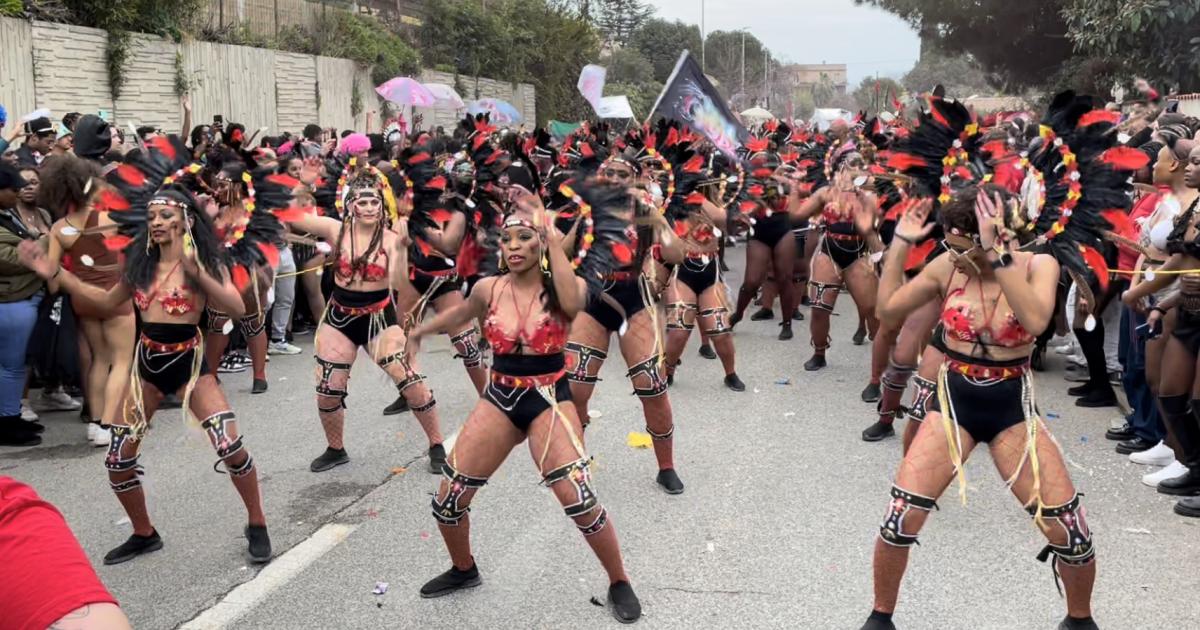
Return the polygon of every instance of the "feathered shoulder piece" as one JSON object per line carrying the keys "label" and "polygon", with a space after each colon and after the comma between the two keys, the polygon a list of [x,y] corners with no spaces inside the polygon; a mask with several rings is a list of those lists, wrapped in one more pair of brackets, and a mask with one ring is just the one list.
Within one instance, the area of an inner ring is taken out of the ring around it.
{"label": "feathered shoulder piece", "polygon": [[[291,205],[290,195],[286,198],[276,184],[267,182],[266,178],[274,172],[269,169],[261,169],[255,173],[243,172],[243,180],[247,188],[247,193],[242,202],[246,215],[245,223],[226,227],[223,234],[219,233],[231,262],[231,275],[238,288],[244,290],[248,285],[254,267],[277,267],[279,263],[279,248],[284,246],[284,227],[273,211],[281,208],[273,207],[283,203],[285,208]],[[265,201],[261,199],[256,183],[265,183],[270,190]]]}
{"label": "feathered shoulder piece", "polygon": [[193,190],[198,187],[197,176],[201,170],[200,165],[190,163],[191,154],[177,135],[155,137],[146,143],[146,148],[134,161],[121,164],[107,174],[106,180],[112,189],[101,194],[100,205],[118,226],[118,236],[108,238],[109,249],[123,250],[131,240],[146,230],[147,222],[147,208],[158,192],[164,185],[175,184]]}
{"label": "feathered shoulder piece", "polygon": [[598,295],[604,291],[607,277],[614,272],[633,263],[636,248],[631,235],[635,233],[634,226],[629,219],[635,202],[626,186],[603,184],[591,179],[563,189],[563,193],[572,198],[578,210],[579,222],[577,243],[572,262],[577,272],[585,281],[590,295]]}

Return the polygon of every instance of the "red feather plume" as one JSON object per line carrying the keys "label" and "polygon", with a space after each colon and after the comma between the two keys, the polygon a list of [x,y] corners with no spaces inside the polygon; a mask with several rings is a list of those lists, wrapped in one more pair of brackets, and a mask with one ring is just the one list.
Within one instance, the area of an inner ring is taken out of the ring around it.
{"label": "red feather plume", "polygon": [[701,172],[704,165],[704,158],[698,154],[692,156],[688,161],[683,164],[682,169],[684,173],[694,174]]}
{"label": "red feather plume", "polygon": [[285,208],[272,209],[272,214],[280,221],[286,223],[290,223],[298,221],[307,216],[317,215],[314,207],[289,207]]}
{"label": "red feather plume", "polygon": [[419,237],[414,239],[414,241],[421,252],[424,256],[428,256],[432,254],[433,248],[429,243]]}
{"label": "red feather plume", "polygon": [[1121,117],[1120,113],[1101,109],[1097,109],[1087,113],[1079,118],[1078,127],[1082,128],[1099,123],[1106,123],[1115,124],[1119,123]]}
{"label": "red feather plume", "polygon": [[409,157],[407,161],[408,165],[416,165],[431,159],[431,155],[427,152],[420,152]]}
{"label": "red feather plume", "polygon": [[1116,170],[1127,170],[1131,171],[1141,169],[1149,164],[1149,156],[1140,150],[1129,147],[1119,146],[1107,150],[1102,153],[1100,157],[1101,161],[1111,166]]}
{"label": "red feather plume", "polygon": [[1093,248],[1084,245],[1080,245],[1080,250],[1086,263],[1093,271],[1098,279],[1099,285],[1102,291],[1107,290],[1109,279],[1109,268],[1102,254]]}
{"label": "red feather plume", "polygon": [[445,190],[447,183],[447,181],[445,177],[441,175],[437,175],[429,180],[426,184],[427,188],[438,190]]}
{"label": "red feather plume", "polygon": [[104,244],[109,251],[122,251],[132,242],[132,238],[119,234],[117,235],[110,236],[104,239]]}
{"label": "red feather plume", "polygon": [[231,272],[232,280],[236,288],[240,291],[244,291],[250,285],[250,279],[248,271],[244,266],[239,264],[232,267]]}
{"label": "red feather plume", "polygon": [[146,179],[145,175],[141,170],[130,164],[123,163],[116,168],[116,175],[131,186],[139,188],[145,184]]}
{"label": "red feather plume", "polygon": [[175,161],[177,154],[176,150],[167,137],[163,136],[156,136],[147,143],[150,147],[155,149],[164,154],[165,157],[170,161]]}
{"label": "red feather plume", "polygon": [[1138,229],[1125,211],[1119,209],[1101,210],[1101,216],[1113,226],[1112,231],[1117,234],[1122,235],[1138,234]]}
{"label": "red feather plume", "polygon": [[747,141],[745,145],[748,150],[752,152],[756,152],[765,151],[769,145],[769,140],[766,138],[754,138]]}
{"label": "red feather plume", "polygon": [[269,243],[259,242],[255,244],[264,256],[271,267],[278,267],[280,255],[278,248],[274,245]]}
{"label": "red feather plume", "polygon": [[631,263],[633,258],[633,253],[629,246],[623,243],[615,243],[612,247],[612,252],[615,259],[622,265],[627,265]]}
{"label": "red feather plume", "polygon": [[927,162],[921,157],[905,153],[894,153],[888,157],[887,166],[898,171],[904,171],[913,168],[918,168],[926,166]]}
{"label": "red feather plume", "polygon": [[743,200],[739,205],[739,209],[743,214],[748,213],[754,211],[757,207],[757,203],[751,200]]}
{"label": "red feather plume", "polygon": [[[673,230],[676,235],[681,238],[687,235],[689,228],[684,222],[680,221],[675,223]],[[699,194],[697,193],[691,193],[694,194]]]}
{"label": "red feather plume", "polygon": [[299,180],[286,174],[273,174],[266,177],[266,181],[286,188],[292,189],[300,186],[301,184]]}
{"label": "red feather plume", "polygon": [[444,208],[436,208],[429,211],[429,215],[432,220],[440,224],[444,224],[450,221],[452,214],[450,211]]}
{"label": "red feather plume", "polygon": [[590,143],[586,142],[580,143],[580,154],[585,158],[589,158],[594,157],[595,153]]}
{"label": "red feather plume", "polygon": [[1008,144],[1003,140],[994,140],[984,144],[980,149],[981,152],[989,154],[994,159],[998,159],[1004,156],[1008,153]]}
{"label": "red feather plume", "polygon": [[130,209],[130,204],[124,197],[112,190],[105,190],[101,192],[97,205],[97,209],[101,211],[124,211]]}
{"label": "red feather plume", "polygon": [[670,147],[676,145],[680,140],[679,131],[675,128],[671,128],[668,133],[664,143],[665,147]]}
{"label": "red feather plume", "polygon": [[685,200],[685,204],[690,205],[702,205],[706,199],[706,198],[702,193],[698,192],[692,192],[686,196]]}
{"label": "red feather plume", "polygon": [[931,251],[932,251],[936,244],[934,239],[928,239],[909,249],[905,262],[905,271],[916,269],[922,265]]}

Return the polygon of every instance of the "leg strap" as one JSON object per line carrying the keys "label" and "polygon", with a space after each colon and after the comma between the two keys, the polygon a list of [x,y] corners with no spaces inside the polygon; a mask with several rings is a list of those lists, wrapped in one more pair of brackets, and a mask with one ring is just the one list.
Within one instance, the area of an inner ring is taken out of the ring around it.
{"label": "leg strap", "polygon": [[708,338],[731,333],[732,329],[729,324],[729,311],[725,306],[718,307],[702,310],[699,314],[701,318],[711,318],[713,322],[712,327],[703,331]]}
{"label": "leg strap", "polygon": [[436,495],[432,500],[432,511],[435,518],[439,523],[450,526],[456,526],[469,511],[469,506],[460,506],[459,501],[470,488],[480,488],[487,484],[487,478],[480,478],[472,477],[456,472],[448,462],[443,464],[442,473],[449,481],[446,494],[440,501]]}
{"label": "leg strap", "polygon": [[429,401],[423,404],[417,405],[410,405],[411,412],[420,413],[432,410],[436,405],[436,401],[431,391]]}
{"label": "leg strap", "polygon": [[401,350],[382,357],[377,360],[377,364],[380,367],[385,369],[391,365],[397,363],[401,364],[405,371],[409,372],[409,365],[407,359],[407,354],[405,350]]}
{"label": "leg strap", "polygon": [[244,337],[248,339],[259,336],[265,331],[266,325],[266,318],[265,313],[257,313],[243,318],[237,323]]}
{"label": "leg strap", "polygon": [[810,298],[811,304],[811,308],[825,311],[831,313],[834,311],[834,305],[827,303],[824,298],[827,291],[832,290],[839,290],[841,287],[837,284],[828,284],[814,281],[810,281],[809,284],[812,289]]}
{"label": "leg strap", "polygon": [[331,413],[346,408],[345,399],[349,393],[343,388],[336,388],[332,386],[330,381],[335,370],[340,370],[346,372],[348,378],[351,364],[328,361],[318,356],[316,360],[320,370],[320,377],[315,391],[320,395],[336,398],[337,402],[331,406],[326,407],[318,403],[318,411],[324,413]]}
{"label": "leg strap", "polygon": [[919,375],[914,375],[912,379],[915,389],[911,405],[907,410],[907,415],[910,419],[920,422],[924,421],[928,411],[930,402],[934,399],[937,389],[936,383]]}
{"label": "leg strap", "polygon": [[810,339],[810,344],[815,350],[819,351],[823,351],[827,350],[831,347],[832,343],[832,337],[827,337],[825,341],[824,345],[818,345],[815,340]]}
{"label": "leg strap", "polygon": [[108,425],[111,432],[111,439],[108,452],[105,459],[105,467],[111,472],[122,472],[139,470],[138,461],[139,456],[136,449],[131,458],[124,459],[122,455],[123,446],[128,442],[138,442],[141,438],[135,433],[133,428],[127,425]]}
{"label": "leg strap", "polygon": [[580,459],[550,471],[543,478],[543,485],[549,487],[564,480],[570,483],[575,492],[575,501],[563,507],[567,516],[574,519],[584,516],[591,512],[596,511],[596,517],[585,524],[576,523],[578,529],[587,537],[601,531],[607,522],[607,512],[599,503],[595,493],[590,484],[589,459]]}
{"label": "leg strap", "polygon": [[902,392],[906,389],[908,382],[916,371],[916,366],[904,365],[899,365],[890,360],[881,380],[881,384],[887,389],[894,391]]}
{"label": "leg strap", "polygon": [[697,309],[697,305],[684,302],[677,302],[666,305],[666,330],[684,330],[691,331],[695,326],[695,313]]}
{"label": "leg strap", "polygon": [[904,519],[910,509],[916,509],[928,512],[938,507],[934,499],[909,492],[893,485],[890,493],[892,498],[889,504],[888,512],[880,528],[880,538],[889,545],[899,547],[910,547],[918,542],[918,538],[915,534],[911,535],[905,534],[903,530]]}
{"label": "leg strap", "polygon": [[[634,384],[634,394],[641,398],[650,398],[659,396],[667,391],[668,383],[659,370],[659,363],[657,354],[652,356],[630,368],[627,375]],[[639,388],[636,382],[639,375],[643,375],[649,380],[649,386]]]}
{"label": "leg strap", "polygon": [[566,347],[566,352],[575,354],[576,358],[573,369],[567,376],[569,381],[588,384],[593,384],[600,380],[597,375],[589,375],[591,363],[593,359],[602,363],[607,357],[607,352],[574,342],[567,342]]}
{"label": "leg strap", "polygon": [[483,361],[483,356],[478,344],[478,336],[476,331],[473,327],[468,330],[451,337],[451,341],[456,351],[455,358],[462,358],[465,367],[470,368],[476,368],[481,366]]}
{"label": "leg strap", "polygon": [[228,425],[235,420],[235,414],[231,411],[223,411],[212,415],[201,422],[201,426],[206,432],[220,459],[225,459],[234,455],[243,448],[241,435],[231,441],[228,436]]}
{"label": "leg strap", "polygon": [[400,394],[403,395],[408,388],[413,386],[426,380],[425,375],[410,371],[409,371],[404,379],[403,379],[395,384]]}
{"label": "leg strap", "polygon": [[[1065,544],[1057,545],[1051,542],[1037,556],[1039,560],[1044,562],[1053,554],[1056,560],[1072,565],[1084,565],[1093,560],[1095,551],[1090,530],[1086,522],[1086,511],[1081,505],[1080,498],[1082,494],[1077,494],[1068,503],[1056,506],[1042,506],[1041,517],[1045,520],[1055,520],[1066,536]],[[1038,507],[1034,506],[1027,509],[1031,515],[1035,515]]]}
{"label": "leg strap", "polygon": [[655,433],[648,425],[645,428],[646,432],[651,436],[652,440],[657,441],[669,440],[673,435],[675,428],[674,423],[664,434]]}

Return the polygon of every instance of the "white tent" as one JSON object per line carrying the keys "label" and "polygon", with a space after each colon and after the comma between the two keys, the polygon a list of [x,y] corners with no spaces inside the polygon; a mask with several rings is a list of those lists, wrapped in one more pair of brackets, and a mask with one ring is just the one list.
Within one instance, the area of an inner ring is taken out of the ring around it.
{"label": "white tent", "polygon": [[754,107],[739,113],[744,123],[755,124],[764,122],[776,118],[771,112],[760,107]]}
{"label": "white tent", "polygon": [[833,108],[818,108],[814,112],[809,122],[815,126],[820,131],[824,131],[828,130],[834,120],[841,119],[848,123],[853,121],[853,114],[848,110]]}

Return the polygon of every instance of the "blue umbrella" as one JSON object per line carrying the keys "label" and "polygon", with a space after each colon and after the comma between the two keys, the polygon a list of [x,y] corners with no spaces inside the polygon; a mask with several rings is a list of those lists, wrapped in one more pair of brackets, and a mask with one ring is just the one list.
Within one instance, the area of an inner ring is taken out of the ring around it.
{"label": "blue umbrella", "polygon": [[489,113],[491,122],[496,123],[511,123],[522,121],[522,116],[518,110],[511,104],[503,100],[491,98],[486,98],[469,102],[468,112],[472,114]]}

